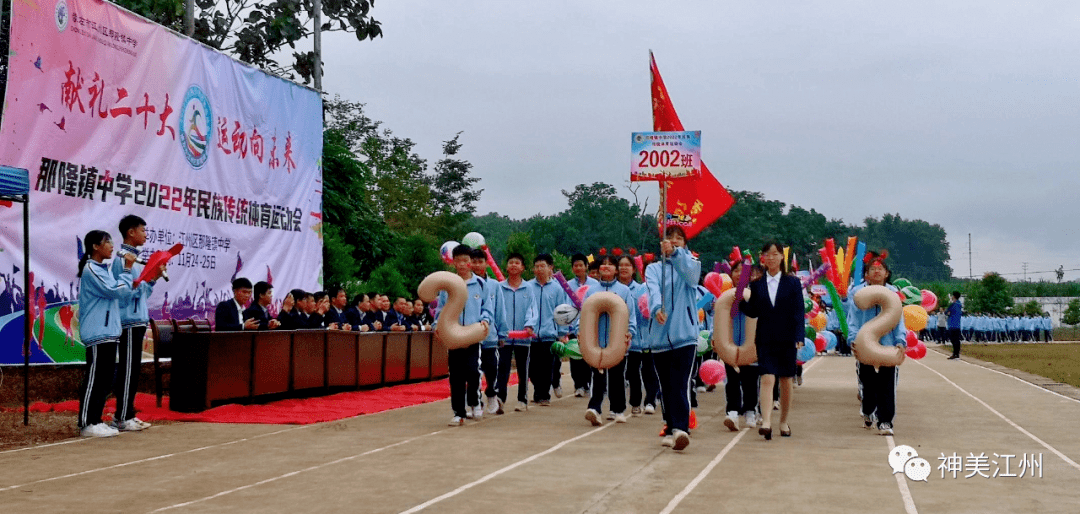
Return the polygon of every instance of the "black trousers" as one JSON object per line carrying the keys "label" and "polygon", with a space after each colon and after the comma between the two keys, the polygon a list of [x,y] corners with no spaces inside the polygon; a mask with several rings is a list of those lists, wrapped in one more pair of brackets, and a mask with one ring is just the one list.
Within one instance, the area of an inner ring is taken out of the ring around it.
{"label": "black trousers", "polygon": [[726,399],[726,411],[733,411],[739,414],[756,411],[758,400],[758,388],[759,372],[757,366],[741,366],[738,372],[730,365],[725,364],[727,375],[727,383],[725,387]]}
{"label": "black trousers", "polygon": [[455,416],[466,417],[466,406],[474,407],[479,405],[480,374],[479,366],[480,356],[480,343],[463,348],[448,350],[449,379],[451,392],[451,405]]}
{"label": "black trousers", "polygon": [[515,360],[518,377],[518,388],[517,401],[527,403],[527,395],[529,375],[530,346],[516,346],[505,346],[498,349],[498,371],[496,393],[503,402],[507,402],[508,384],[511,367],[511,359]]}
{"label": "black trousers", "polygon": [[606,391],[609,401],[609,408],[611,413],[623,413],[626,408],[626,398],[625,375],[626,360],[624,359],[618,364],[607,370],[601,371],[590,367],[592,382],[592,394],[588,404],[589,408],[601,413],[604,396]]}
{"label": "black trousers", "polygon": [[117,403],[115,420],[122,423],[134,418],[136,414],[134,402],[138,387],[141,363],[143,341],[147,327],[143,325],[123,328],[119,344],[119,363],[116,369],[113,390]]}
{"label": "black trousers", "polygon": [[86,348],[86,359],[84,379],[80,388],[80,399],[78,421],[78,428],[82,428],[101,423],[102,412],[112,385],[112,381],[116,364],[117,341],[113,340],[96,344]]}
{"label": "black trousers", "polygon": [[499,367],[499,359],[498,348],[485,348],[481,347],[481,367],[486,383],[485,396],[490,397],[496,396],[498,391],[498,384],[497,379]]}
{"label": "black trousers", "polygon": [[960,340],[961,330],[953,328],[955,329],[949,329],[949,337],[952,344],[953,350],[952,356],[959,357],[961,344]]}
{"label": "black trousers", "polygon": [[651,353],[630,351],[626,358],[626,377],[629,383],[629,402],[631,407],[642,407],[642,389],[644,386],[644,404],[655,406],[659,387],[659,380],[656,374]]}
{"label": "black trousers", "polygon": [[654,367],[659,379],[664,418],[667,424],[666,435],[671,435],[673,430],[677,429],[689,433],[690,397],[691,376],[696,352],[696,345],[690,345],[680,348],[662,352],[652,352]]}
{"label": "black trousers", "polygon": [[529,375],[534,388],[533,397],[534,402],[550,400],[553,357],[550,348],[553,341],[537,341],[532,343],[531,348]]}
{"label": "black trousers", "polygon": [[882,366],[875,372],[874,367],[860,363],[858,372],[862,387],[862,414],[867,415],[876,414],[878,421],[892,424],[895,414],[895,404],[897,375],[895,367],[887,366]]}
{"label": "black trousers", "polygon": [[592,379],[593,369],[584,360],[574,359],[570,359],[570,372],[573,382],[575,390],[580,389],[589,389]]}

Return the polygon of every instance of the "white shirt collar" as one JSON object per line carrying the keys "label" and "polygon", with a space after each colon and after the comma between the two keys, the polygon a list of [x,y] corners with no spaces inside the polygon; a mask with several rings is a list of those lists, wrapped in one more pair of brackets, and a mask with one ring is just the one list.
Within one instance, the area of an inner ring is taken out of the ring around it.
{"label": "white shirt collar", "polygon": [[768,281],[773,282],[778,282],[778,281],[781,276],[781,272],[779,272],[775,275],[770,275],[766,273]]}

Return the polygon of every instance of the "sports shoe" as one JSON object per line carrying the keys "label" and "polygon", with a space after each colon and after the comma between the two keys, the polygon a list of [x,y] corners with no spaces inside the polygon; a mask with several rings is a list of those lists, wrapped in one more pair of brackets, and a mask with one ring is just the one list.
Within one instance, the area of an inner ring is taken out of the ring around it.
{"label": "sports shoe", "polygon": [[136,417],[131,419],[136,422],[138,424],[144,429],[148,428],[152,426],[152,424],[144,421]]}
{"label": "sports shoe", "polygon": [[455,416],[449,421],[448,425],[451,426],[460,426],[464,425],[464,418],[463,418],[459,416]]}
{"label": "sports shoe", "polygon": [[606,419],[610,421],[615,419],[615,413],[609,411],[606,417]]}
{"label": "sports shoe", "polygon": [[83,437],[111,437],[119,435],[119,430],[118,430],[103,423],[96,424],[87,426],[81,429],[80,434]]}
{"label": "sports shoe", "polygon": [[118,424],[115,420],[110,422],[108,426],[117,430],[125,432],[129,432],[140,431],[144,429],[144,427],[138,423],[135,419],[131,419]]}
{"label": "sports shoe", "polygon": [[745,419],[745,423],[748,428],[756,426],[758,420],[755,411],[749,411],[744,414]]}
{"label": "sports shoe", "polygon": [[670,435],[669,435],[662,437],[661,445],[664,447],[673,447],[674,445],[674,437]]}
{"label": "sports shoe", "polygon": [[526,411],[528,410],[528,406],[527,402],[524,402],[518,401],[514,408],[515,413],[516,412],[521,412]]}
{"label": "sports shoe", "polygon": [[655,406],[651,404],[646,404],[643,409],[644,414],[651,415],[655,413]]}
{"label": "sports shoe", "polygon": [[487,396],[486,409],[486,413],[491,414],[495,414],[499,409],[499,399],[495,396]]}
{"label": "sports shoe", "polygon": [[631,416],[634,417],[640,417],[643,413],[643,412],[641,407],[632,407],[631,410]]}
{"label": "sports shoe", "polygon": [[589,421],[593,426],[600,426],[602,423],[600,419],[600,414],[596,411],[592,409],[587,409],[585,415],[585,419]]}
{"label": "sports shoe", "polygon": [[505,413],[504,408],[504,402],[500,399],[496,397],[497,407],[495,413],[495,414],[500,415],[504,414]]}
{"label": "sports shoe", "polygon": [[868,415],[862,413],[862,417],[865,429],[871,429],[874,425],[872,417]]}
{"label": "sports shoe", "polygon": [[711,384],[706,387],[706,392],[711,392],[715,390],[717,386],[715,385],[717,384]]}
{"label": "sports shoe", "polygon": [[537,402],[539,406],[544,407],[548,407],[552,404],[550,400],[539,400],[541,401]]}
{"label": "sports shoe", "polygon": [[680,451],[684,449],[689,445],[690,441],[689,434],[679,429],[673,430],[674,441],[673,450]]}
{"label": "sports shoe", "polygon": [[738,415],[737,411],[728,411],[725,419],[723,423],[730,431],[738,431]]}
{"label": "sports shoe", "polygon": [[468,419],[473,419],[474,417],[474,412],[473,408],[467,407],[466,408],[466,414],[465,418]]}
{"label": "sports shoe", "polygon": [[556,386],[558,387],[554,387],[553,392],[555,397],[558,398],[562,398],[563,394],[563,392],[561,386]]}
{"label": "sports shoe", "polygon": [[704,386],[699,386],[695,389],[697,393],[705,393],[706,391],[706,387]]}
{"label": "sports shoe", "polygon": [[614,421],[617,423],[627,423],[627,418],[625,414],[623,413],[618,413],[614,415]]}
{"label": "sports shoe", "polygon": [[584,397],[585,395],[585,389],[583,388],[576,388],[574,396],[577,397]]}
{"label": "sports shoe", "polygon": [[894,435],[893,427],[891,423],[886,422],[882,422],[878,424],[879,435],[887,435],[889,436]]}
{"label": "sports shoe", "polygon": [[484,410],[482,406],[478,405],[474,407],[473,406],[472,416],[470,416],[474,419],[482,419],[482,418],[484,414]]}

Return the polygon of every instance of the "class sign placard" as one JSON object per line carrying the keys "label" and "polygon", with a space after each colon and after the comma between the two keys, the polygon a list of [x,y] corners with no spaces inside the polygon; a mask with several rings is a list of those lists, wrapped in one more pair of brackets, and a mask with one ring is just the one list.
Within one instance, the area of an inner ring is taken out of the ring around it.
{"label": "class sign placard", "polygon": [[700,143],[701,131],[680,131],[676,132],[632,132],[631,181],[657,181],[699,177],[701,168]]}

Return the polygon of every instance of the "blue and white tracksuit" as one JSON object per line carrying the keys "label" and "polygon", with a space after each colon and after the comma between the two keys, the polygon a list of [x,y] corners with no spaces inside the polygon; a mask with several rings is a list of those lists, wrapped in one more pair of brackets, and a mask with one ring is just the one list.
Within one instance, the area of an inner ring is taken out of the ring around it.
{"label": "blue and white tracksuit", "polygon": [[[873,366],[857,363],[860,390],[862,399],[862,414],[876,418],[879,423],[893,423],[895,412],[895,400],[898,377],[896,367],[890,366],[881,366],[876,372]],[[849,291],[848,299],[845,303],[846,314],[849,327],[849,334],[853,342],[861,327],[880,313],[881,309],[877,306],[865,310],[857,308],[854,303],[854,295],[866,285],[865,281]],[[907,331],[902,316],[897,325],[879,340],[881,346],[892,346],[905,347]],[[885,286],[892,291],[899,290],[890,284]]]}
{"label": "blue and white tracksuit", "polygon": [[122,332],[119,302],[131,298],[133,277],[130,270],[124,270],[118,277],[113,275],[107,263],[99,263],[91,259],[86,262],[80,281],[78,297],[78,314],[80,339],[86,350],[86,374],[81,388],[78,422],[79,429],[101,423],[101,416],[107,396],[112,386],[117,346]]}
{"label": "blue and white tracksuit", "polygon": [[[646,282],[650,312],[653,323],[646,345],[653,354],[654,364],[659,379],[668,436],[674,430],[689,431],[690,400],[689,392],[692,378],[692,370],[699,332],[695,309],[697,296],[696,287],[700,278],[701,264],[684,248],[676,248],[667,260],[650,264],[646,269]],[[667,318],[664,324],[658,323],[656,317],[662,309]]]}

